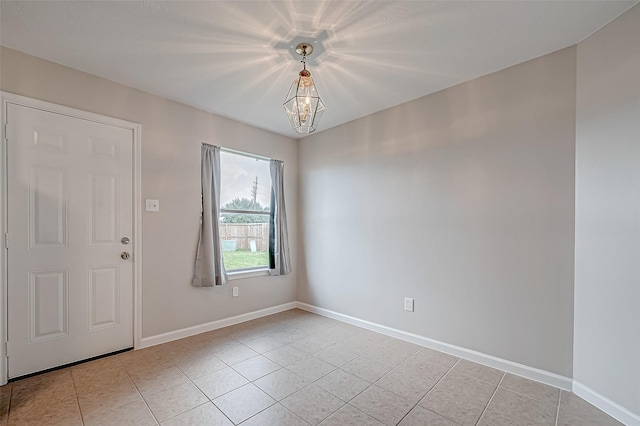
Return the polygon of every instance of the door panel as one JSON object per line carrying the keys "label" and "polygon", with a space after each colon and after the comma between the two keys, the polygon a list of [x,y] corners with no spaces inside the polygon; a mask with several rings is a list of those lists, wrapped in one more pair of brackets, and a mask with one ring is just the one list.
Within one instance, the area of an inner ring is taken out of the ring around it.
{"label": "door panel", "polygon": [[8,207],[8,227],[10,244],[8,250],[8,372],[12,378],[133,346],[133,256],[126,260],[120,259],[120,253],[133,247],[121,245],[120,239],[125,236],[132,238],[133,222],[132,200],[133,131],[28,107],[9,104],[7,109]]}
{"label": "door panel", "polygon": [[113,326],[117,326],[119,323],[120,302],[119,297],[119,269],[118,265],[106,266],[90,268],[89,287],[89,329],[95,329]]}
{"label": "door panel", "polygon": [[67,335],[68,327],[68,319],[67,296],[68,285],[67,274],[65,270],[51,271],[29,272],[29,283],[30,341],[35,342]]}
{"label": "door panel", "polygon": [[118,191],[119,187],[117,175],[102,175],[91,173],[89,174],[88,185],[89,207],[90,211],[88,216],[89,220],[88,226],[91,246],[100,245],[112,245],[117,244],[119,232],[119,217],[118,212],[119,208],[118,204],[119,196]]}
{"label": "door panel", "polygon": [[30,166],[29,171],[29,242],[29,248],[33,249],[49,247],[67,247],[67,178],[65,169],[40,166]]}

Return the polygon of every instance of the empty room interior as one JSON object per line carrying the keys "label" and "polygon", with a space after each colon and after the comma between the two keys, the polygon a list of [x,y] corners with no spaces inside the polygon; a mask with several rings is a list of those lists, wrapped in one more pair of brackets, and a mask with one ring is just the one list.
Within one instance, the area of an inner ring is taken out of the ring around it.
{"label": "empty room interior", "polygon": [[0,318],[0,425],[6,425],[494,425],[640,425],[640,4],[635,1],[65,1],[1,1],[0,6],[0,95],[2,100]]}

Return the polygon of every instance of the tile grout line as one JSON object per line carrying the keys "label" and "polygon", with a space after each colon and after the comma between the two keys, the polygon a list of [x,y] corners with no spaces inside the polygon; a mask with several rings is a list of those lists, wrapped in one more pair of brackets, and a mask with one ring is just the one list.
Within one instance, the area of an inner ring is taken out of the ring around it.
{"label": "tile grout line", "polygon": [[10,389],[9,390],[9,398],[7,410],[6,419],[6,425],[10,424],[9,423],[9,417],[11,412],[11,408],[13,397],[13,384],[12,384]]}
{"label": "tile grout line", "polygon": [[[76,399],[76,403],[78,407],[78,410],[80,414],[80,419],[83,425],[85,424],[85,420],[79,402],[79,396],[77,390],[75,381],[73,376],[73,372],[71,368],[69,370],[69,374],[71,378],[71,381],[73,386],[74,392]],[[8,415],[7,417],[7,425],[8,423]]]}
{"label": "tile grout line", "polygon": [[487,403],[480,416],[476,422],[476,426],[479,424],[487,410],[495,395],[500,387],[501,384],[506,376],[506,372],[503,372],[503,374],[491,397]]}
{"label": "tile grout line", "polygon": [[[262,389],[260,387],[254,384],[254,382],[255,380],[250,380],[244,376],[234,368],[233,369],[233,365],[230,365],[221,360],[226,366],[228,368],[229,368],[239,374],[247,380],[248,382],[247,384],[252,384],[258,388],[258,389]],[[290,411],[287,407],[281,404],[281,401],[274,399],[275,403],[257,413],[250,417],[250,418],[255,416],[272,407],[275,405],[279,404],[283,406],[288,411]],[[173,361],[173,359],[166,356],[163,351],[161,351],[165,357],[166,358],[171,362],[182,372],[182,371]],[[251,348],[242,342],[232,337],[231,338],[231,339],[240,344],[252,350]],[[275,371],[283,370],[283,369],[288,371],[292,373],[292,374],[296,374],[286,368],[286,366],[282,366],[280,365],[278,370]],[[187,378],[198,390],[204,394],[200,388],[188,377]],[[208,398],[208,397],[205,393],[205,396],[215,407],[219,409],[212,399]],[[220,411],[221,413],[231,421],[232,424],[234,422],[221,410]],[[279,348],[281,348],[290,345],[292,342],[288,344],[284,344],[278,347]],[[255,357],[260,356],[264,356],[264,354],[263,352],[262,354],[256,351],[255,351],[258,355]],[[313,354],[305,353],[306,357],[313,356]],[[305,386],[306,387],[307,387],[316,382],[314,381]],[[268,333],[267,335],[258,337],[257,338],[265,337],[266,336],[274,333]],[[224,393],[227,394],[233,391],[234,390]],[[336,369],[339,369],[341,367],[336,367]],[[247,342],[254,340],[256,339],[252,339]],[[243,422],[247,420],[249,419],[245,419]],[[295,341],[299,340],[301,339],[297,339]],[[294,412],[293,414],[297,416]],[[265,353],[268,352],[270,351],[266,351]],[[256,379],[256,380],[260,380],[258,379],[260,378]],[[320,379],[316,379],[316,381],[318,380]],[[346,337],[345,339],[342,340],[346,340]],[[333,413],[329,414],[332,415]],[[338,342],[337,342],[335,343],[340,343]],[[331,345],[329,346],[334,346],[332,345]],[[275,348],[273,349],[278,349],[276,348]],[[272,362],[274,361],[272,360],[271,360]],[[238,388],[237,388],[235,389],[240,389]],[[245,385],[242,386],[245,386],[246,384]]]}
{"label": "tile grout line", "polygon": [[[320,421],[320,423],[328,418],[347,405],[349,405],[357,409],[357,408],[349,403],[375,384],[368,381],[358,376],[347,371],[342,369],[342,367],[356,359],[357,359],[374,350],[383,346],[381,345],[370,349],[350,360],[340,366],[335,366],[335,365],[316,357],[315,358],[328,364],[335,368],[330,372],[315,380],[305,386],[301,389],[299,391],[312,385],[315,386],[321,390],[326,392],[339,400],[344,403],[336,410],[332,412]],[[338,370],[351,375],[368,383],[369,385],[352,397],[349,401],[345,401],[341,398],[333,393],[315,384],[316,382]],[[348,337],[328,346],[329,347],[348,339]],[[293,374],[297,373],[292,372],[285,367],[282,367]],[[310,357],[313,357],[315,354],[306,354]],[[363,413],[370,417],[376,419],[367,413]],[[394,367],[393,371],[398,367]],[[283,406],[288,409],[284,404]],[[282,401],[278,401],[279,404]]]}
{"label": "tile grout line", "polygon": [[[462,358],[458,358],[456,362],[441,378],[425,395],[421,400],[425,398],[440,382],[441,381],[451,372],[456,365],[462,361]],[[425,408],[425,409],[451,421],[452,422],[457,424],[461,424],[459,422],[455,420],[429,409]]]}
{"label": "tile grout line", "polygon": [[562,390],[560,390],[558,398],[558,404],[556,412],[555,426],[558,426],[559,417],[560,407],[562,396]]}
{"label": "tile grout line", "polygon": [[[142,395],[140,390],[127,369],[119,358],[117,358],[126,374],[138,393],[138,394],[144,403],[147,409],[152,416],[156,423],[156,425],[159,425],[160,423],[153,412],[148,405],[148,404],[144,396]],[[170,358],[169,360],[160,348],[159,351],[165,359],[168,359],[173,365],[173,362]]]}
{"label": "tile grout line", "polygon": [[[290,373],[298,376],[297,374],[287,368],[287,366],[299,361],[299,360],[292,362],[285,366],[279,365],[279,369],[273,372],[269,373],[254,380],[250,380],[244,376],[249,382],[255,386],[263,392],[271,397],[275,402],[275,403],[256,413],[247,419],[243,420],[242,424],[243,423],[276,405],[280,405],[286,410],[303,421],[306,421],[300,417],[283,404],[282,405],[282,401],[295,393],[300,391],[310,386],[315,384],[315,382],[319,380],[323,377],[331,373],[331,372],[324,375],[319,378],[312,381],[295,392],[285,397],[280,400],[274,398],[257,385],[254,382],[260,379],[276,372],[277,371],[285,370]],[[321,421],[323,421],[330,416],[343,407],[348,403],[346,402],[342,406],[330,414]],[[297,339],[292,342],[281,346],[277,348],[271,349],[273,350],[284,347],[290,345],[296,341],[300,340],[302,339]],[[300,351],[305,353],[305,358],[313,357],[313,353],[308,353],[304,351]],[[237,371],[231,366],[228,366],[241,375],[243,374]],[[340,368],[328,363],[330,365],[336,367],[332,372]],[[328,393],[342,401],[341,399],[334,395],[329,392]],[[266,356],[265,358],[273,362],[276,362],[267,357]],[[258,355],[259,356],[264,356],[264,353]],[[323,361],[320,358],[314,357],[321,361]],[[328,346],[333,346],[332,344]],[[323,390],[322,388],[319,389]]]}
{"label": "tile grout line", "polygon": [[[462,359],[458,358],[458,359],[436,382],[425,394],[420,398],[418,400],[411,408],[396,424],[397,425],[403,421],[406,416],[418,406],[420,402],[447,376],[460,361]],[[452,421],[454,421],[438,413],[434,413],[437,415]],[[421,348],[416,354],[422,350]],[[430,412],[431,410],[426,409]]]}
{"label": "tile grout line", "polygon": [[[376,349],[383,347],[382,345],[373,348],[361,354],[349,361],[348,361],[340,366],[336,366],[329,363],[337,368],[327,375],[339,370],[345,373],[353,376],[370,384],[355,395],[348,401],[344,401],[345,403],[337,410],[332,413],[321,421],[326,420],[330,416],[342,408],[346,405],[349,405],[357,409],[359,409],[349,403],[367,390],[374,386],[376,382],[399,367],[402,363],[392,369],[392,370],[385,374],[379,379],[375,382],[371,382],[361,377],[347,371],[342,368],[349,363],[355,360]],[[332,395],[342,401],[343,401],[340,397],[325,389],[316,385],[316,386]],[[377,419],[369,414],[362,412],[372,418]],[[414,354],[407,359],[411,358]],[[420,352],[421,349],[416,352]],[[319,378],[315,381],[320,380]],[[314,384],[314,382],[310,384]]]}

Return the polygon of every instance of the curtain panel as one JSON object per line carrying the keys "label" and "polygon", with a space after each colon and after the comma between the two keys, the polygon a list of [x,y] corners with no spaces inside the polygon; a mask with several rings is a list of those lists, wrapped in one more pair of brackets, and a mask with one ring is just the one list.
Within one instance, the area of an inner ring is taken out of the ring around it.
{"label": "curtain panel", "polygon": [[220,147],[202,143],[201,152],[201,172],[202,210],[199,239],[197,249],[194,274],[191,284],[195,287],[211,287],[224,285],[227,281],[227,276],[224,265],[221,248],[219,227],[220,207]]}
{"label": "curtain panel", "polygon": [[270,171],[272,184],[270,221],[269,256],[269,271],[270,275],[285,275],[291,272],[287,224],[284,194],[284,162],[272,159],[270,162]]}

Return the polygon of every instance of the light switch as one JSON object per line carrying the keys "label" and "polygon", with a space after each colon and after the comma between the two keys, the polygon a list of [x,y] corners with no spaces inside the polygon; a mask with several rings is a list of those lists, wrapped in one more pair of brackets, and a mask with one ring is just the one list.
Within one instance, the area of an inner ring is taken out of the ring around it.
{"label": "light switch", "polygon": [[147,199],[146,200],[146,211],[159,211],[159,200]]}

